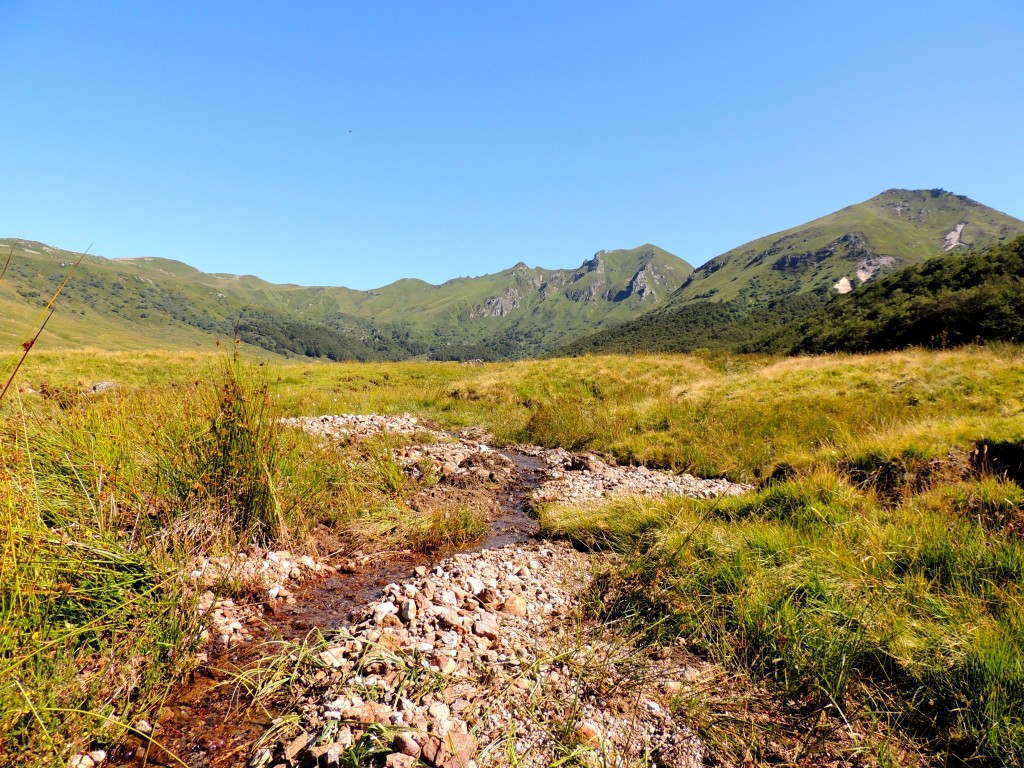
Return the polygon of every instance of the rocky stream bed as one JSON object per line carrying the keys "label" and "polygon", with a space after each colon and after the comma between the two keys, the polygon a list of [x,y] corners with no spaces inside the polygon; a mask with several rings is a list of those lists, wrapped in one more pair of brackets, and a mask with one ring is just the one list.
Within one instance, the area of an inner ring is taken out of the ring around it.
{"label": "rocky stream bed", "polygon": [[[190,575],[199,590],[199,606],[207,617],[200,667],[191,680],[169,696],[157,722],[136,724],[137,733],[105,759],[115,765],[252,766],[256,768],[324,767],[376,763],[396,768],[424,765],[447,768],[499,765],[548,766],[571,760],[589,765],[701,766],[705,752],[698,738],[671,715],[676,698],[704,674],[704,666],[680,649],[662,649],[652,655],[619,634],[588,620],[579,602],[596,568],[607,564],[601,556],[577,552],[564,542],[537,540],[537,520],[530,513],[535,503],[582,504],[621,495],[685,494],[701,498],[747,491],[746,486],[614,464],[603,456],[527,446],[496,450],[479,430],[448,436],[410,417],[326,416],[286,420],[327,440],[359,441],[385,430],[423,440],[395,452],[408,473],[434,472],[439,483],[409,503],[431,504],[431,495],[458,489],[489,498],[492,511],[489,531],[479,542],[432,559],[409,552],[325,558],[256,549],[196,563]],[[240,673],[251,687],[280,685],[272,711],[247,706],[237,683]],[[259,598],[243,601],[220,596],[207,587],[234,579],[257,585]],[[82,757],[81,768],[103,761]]]}

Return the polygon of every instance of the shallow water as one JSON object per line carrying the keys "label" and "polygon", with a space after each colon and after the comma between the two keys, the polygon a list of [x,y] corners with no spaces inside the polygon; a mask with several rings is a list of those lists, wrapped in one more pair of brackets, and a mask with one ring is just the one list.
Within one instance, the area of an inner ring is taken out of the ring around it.
{"label": "shallow water", "polygon": [[[529,493],[540,484],[545,464],[541,459],[514,451],[503,452],[515,465],[514,481],[497,493],[501,514],[490,521],[488,531],[481,539],[458,548],[428,555],[409,553],[391,554],[355,573],[341,573],[307,581],[292,590],[297,602],[265,613],[261,622],[253,622],[250,629],[255,641],[223,650],[169,695],[154,738],[161,746],[151,745],[147,753],[141,740],[133,737],[110,752],[110,766],[171,766],[197,768],[244,765],[253,742],[270,726],[272,715],[255,709],[247,711],[236,696],[232,675],[273,651],[265,646],[278,640],[299,641],[313,630],[327,631],[348,625],[359,608],[379,598],[387,584],[405,579],[416,565],[429,565],[457,552],[469,552],[527,542],[537,535],[539,527],[529,508]],[[169,756],[164,748],[178,757]]]}

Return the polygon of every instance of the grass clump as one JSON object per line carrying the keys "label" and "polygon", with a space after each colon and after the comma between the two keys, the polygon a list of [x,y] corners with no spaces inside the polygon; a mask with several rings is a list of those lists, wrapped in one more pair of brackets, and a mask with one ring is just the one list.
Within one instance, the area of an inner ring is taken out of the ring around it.
{"label": "grass clump", "polygon": [[194,425],[195,433],[183,442],[180,453],[170,453],[167,471],[171,487],[180,499],[193,506],[205,507],[228,522],[230,529],[240,541],[265,545],[287,538],[276,486],[280,452],[279,437],[279,415],[267,383],[245,367],[236,355],[224,363],[221,377],[205,408],[206,425]]}
{"label": "grass clump", "polygon": [[[66,761],[77,746],[110,744],[138,719],[149,715],[170,683],[188,670],[199,623],[177,568],[187,551],[179,539],[152,537],[154,530],[138,485],[140,468],[123,450],[133,418],[122,402],[108,403],[96,413],[77,408],[66,410],[44,401],[39,408],[9,408],[0,414],[0,762],[6,765],[30,765]],[[108,429],[106,439],[96,437],[100,423]]]}
{"label": "grass clump", "polygon": [[541,521],[548,532],[590,545],[613,546],[625,559],[626,567],[598,581],[600,611],[640,627],[651,627],[661,641],[678,639],[740,673],[769,680],[783,698],[798,702],[810,725],[821,711],[852,723],[869,736],[874,721],[906,735],[938,759],[985,765],[1024,765],[1024,613],[1024,543],[1012,526],[991,524],[1019,514],[1024,493],[1015,483],[987,478],[965,486],[945,485],[892,506],[886,499],[825,471],[810,476],[767,486],[755,494],[716,501],[630,501],[595,510],[547,510]]}

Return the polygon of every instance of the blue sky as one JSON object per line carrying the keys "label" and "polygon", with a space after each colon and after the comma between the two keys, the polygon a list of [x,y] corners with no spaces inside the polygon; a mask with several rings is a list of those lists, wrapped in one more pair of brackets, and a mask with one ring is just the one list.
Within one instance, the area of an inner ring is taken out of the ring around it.
{"label": "blue sky", "polygon": [[1024,219],[1024,5],[1017,0],[867,2],[432,2],[0,2],[0,90],[6,110],[0,125],[0,236],[23,237],[110,257],[157,256],[179,259],[207,271],[250,273],[278,282],[374,288],[405,276],[434,281],[499,271],[521,260],[533,266],[573,267],[596,251],[653,242],[698,265],[724,250],[873,196],[889,187],[943,187]]}

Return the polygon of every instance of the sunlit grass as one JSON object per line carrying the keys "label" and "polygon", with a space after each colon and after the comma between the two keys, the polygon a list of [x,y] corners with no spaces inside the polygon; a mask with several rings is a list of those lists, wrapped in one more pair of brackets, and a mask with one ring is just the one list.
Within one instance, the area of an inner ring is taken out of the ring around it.
{"label": "sunlit grass", "polygon": [[548,508],[541,519],[547,533],[625,555],[627,564],[598,583],[604,611],[639,628],[653,626],[663,642],[679,638],[719,662],[772,681],[782,695],[845,718],[870,715],[904,731],[939,754],[975,754],[980,765],[1024,765],[1024,612],[1024,546],[1019,535],[1024,493],[1016,483],[987,479],[942,485],[893,506],[872,491],[860,490],[835,472],[819,470],[809,476],[765,487],[756,494],[710,502],[630,500],[592,509]]}
{"label": "sunlit grass", "polygon": [[[865,708],[931,749],[962,755],[975,751],[991,764],[1020,762],[1021,561],[1022,491],[1000,478],[1024,440],[1024,355],[1018,346],[994,345],[950,351],[785,359],[718,355],[603,357],[466,366],[455,363],[335,364],[261,359],[225,377],[225,353],[33,352],[19,375],[20,393],[0,405],[0,763],[61,758],[88,741],[109,744],[119,733],[102,727],[114,707],[120,723],[144,712],[187,668],[195,621],[181,572],[190,559],[257,541],[298,546],[321,525],[353,549],[434,549],[474,538],[482,530],[483,511],[454,503],[417,513],[407,502],[419,487],[396,463],[387,439],[360,446],[338,445],[276,424],[276,417],[351,412],[412,413],[447,428],[484,425],[501,445],[522,442],[603,451],[625,461],[753,482],[758,492],[718,503],[629,501],[583,510],[543,509],[546,530],[630,558],[626,578],[606,583],[609,606],[653,625],[809,704],[851,716]],[[254,490],[253,505],[237,507],[241,486]],[[119,385],[99,395],[90,391],[101,380]],[[230,472],[213,472],[216,456]]]}

